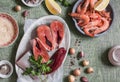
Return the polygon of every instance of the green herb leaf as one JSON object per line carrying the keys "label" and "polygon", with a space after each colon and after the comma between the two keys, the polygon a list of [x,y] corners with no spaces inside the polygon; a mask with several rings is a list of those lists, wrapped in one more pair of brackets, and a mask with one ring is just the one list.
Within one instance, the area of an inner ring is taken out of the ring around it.
{"label": "green herb leaf", "polygon": [[33,55],[29,57],[29,61],[31,65],[28,69],[27,67],[26,69],[23,73],[23,75],[31,75],[36,76],[37,74],[37,76],[42,74],[46,74],[46,73],[51,71],[51,67],[50,69],[49,64],[53,62],[50,60],[48,62],[44,63],[42,63],[42,58],[43,57],[39,56],[38,60],[35,60],[34,56]]}
{"label": "green herb leaf", "polygon": [[26,68],[26,71],[23,72],[23,75],[29,75],[33,69],[30,67],[31,68]]}
{"label": "green herb leaf", "polygon": [[70,6],[71,5],[68,1],[64,0],[63,5],[66,6]]}
{"label": "green herb leaf", "polygon": [[61,2],[64,0],[57,0]]}
{"label": "green herb leaf", "polygon": [[66,0],[55,0],[58,1],[61,3],[63,4],[61,5],[68,7],[66,6],[71,6],[71,4]]}
{"label": "green herb leaf", "polygon": [[50,65],[48,64],[52,63],[52,60],[48,60],[50,61],[46,62],[46,65]]}

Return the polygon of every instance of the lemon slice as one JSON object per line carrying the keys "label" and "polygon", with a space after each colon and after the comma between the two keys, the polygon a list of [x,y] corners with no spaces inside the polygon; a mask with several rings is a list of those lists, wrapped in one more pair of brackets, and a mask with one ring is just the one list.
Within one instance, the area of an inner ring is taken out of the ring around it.
{"label": "lemon slice", "polygon": [[49,12],[50,12],[55,15],[58,14],[62,13],[61,12],[61,7],[53,0],[45,0],[46,7],[48,8]]}
{"label": "lemon slice", "polygon": [[111,0],[98,0],[95,4],[94,9],[98,11],[101,11],[105,9],[108,5],[110,1]]}

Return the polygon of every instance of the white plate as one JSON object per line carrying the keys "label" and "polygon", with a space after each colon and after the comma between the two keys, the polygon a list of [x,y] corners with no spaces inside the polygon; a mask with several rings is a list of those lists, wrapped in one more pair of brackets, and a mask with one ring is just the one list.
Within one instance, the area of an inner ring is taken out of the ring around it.
{"label": "white plate", "polygon": [[[65,30],[65,34],[61,44],[60,43],[60,47],[64,47],[67,51],[66,55],[63,62],[63,64],[65,60],[67,56],[67,55],[70,45],[70,32],[68,26],[64,20],[60,17],[51,15],[43,17],[42,17],[36,21],[29,27],[27,31],[24,35],[19,45],[16,55],[16,59],[14,60],[16,60],[23,54],[27,51],[30,50],[31,46],[30,44],[30,40],[36,37],[36,29],[38,25],[45,24],[49,24],[53,21],[56,20],[60,21],[64,24]],[[17,77],[22,76],[22,71],[16,64],[15,66],[17,75],[19,76]],[[53,51],[48,54],[51,55],[56,51]],[[29,77],[28,75],[27,77]]]}

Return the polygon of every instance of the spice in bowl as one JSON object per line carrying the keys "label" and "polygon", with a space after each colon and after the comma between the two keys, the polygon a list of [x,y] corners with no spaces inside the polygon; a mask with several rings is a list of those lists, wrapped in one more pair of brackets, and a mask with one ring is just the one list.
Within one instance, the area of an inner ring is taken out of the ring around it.
{"label": "spice in bowl", "polygon": [[24,0],[26,3],[30,3],[35,4],[37,0]]}
{"label": "spice in bowl", "polygon": [[120,45],[119,45],[112,47],[109,52],[108,54],[108,58],[111,64],[116,66],[120,66],[120,53],[119,55],[120,51]]}
{"label": "spice in bowl", "polygon": [[6,75],[10,73],[10,69],[11,70],[9,65],[8,64],[4,64],[0,66],[0,74]]}
{"label": "spice in bowl", "polygon": [[42,2],[44,0],[22,0],[22,1],[26,6],[33,7],[39,6]]}
{"label": "spice in bowl", "polygon": [[7,78],[11,76],[13,72],[13,68],[12,64],[8,61],[7,60],[4,60],[0,61],[0,78]]}

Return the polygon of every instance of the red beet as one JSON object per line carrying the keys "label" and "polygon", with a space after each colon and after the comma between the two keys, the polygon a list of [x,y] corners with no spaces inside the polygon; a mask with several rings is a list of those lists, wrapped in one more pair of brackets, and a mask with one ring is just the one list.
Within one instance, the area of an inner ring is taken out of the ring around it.
{"label": "red beet", "polygon": [[57,70],[61,65],[64,59],[66,52],[67,51],[63,48],[59,48],[50,59],[51,61],[52,59],[52,63],[49,65],[51,69],[52,70],[48,73],[46,74],[48,74]]}

